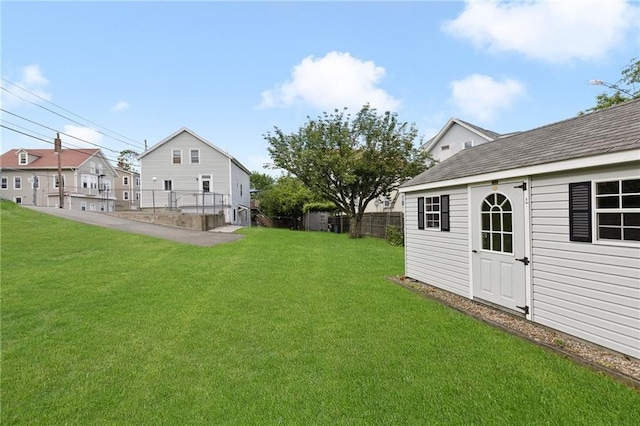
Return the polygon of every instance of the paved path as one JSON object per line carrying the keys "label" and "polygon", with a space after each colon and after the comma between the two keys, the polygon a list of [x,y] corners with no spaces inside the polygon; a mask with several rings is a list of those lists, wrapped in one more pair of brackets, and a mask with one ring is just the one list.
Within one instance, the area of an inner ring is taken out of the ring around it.
{"label": "paved path", "polygon": [[126,232],[151,236],[184,243],[201,246],[211,246],[237,240],[243,237],[243,235],[231,233],[241,227],[235,226],[227,226],[208,231],[202,231],[148,223],[119,218],[105,213],[99,212],[80,211],[65,209],[46,207],[37,207],[24,205],[23,207],[29,208],[35,211],[57,216],[83,223],[119,230]]}

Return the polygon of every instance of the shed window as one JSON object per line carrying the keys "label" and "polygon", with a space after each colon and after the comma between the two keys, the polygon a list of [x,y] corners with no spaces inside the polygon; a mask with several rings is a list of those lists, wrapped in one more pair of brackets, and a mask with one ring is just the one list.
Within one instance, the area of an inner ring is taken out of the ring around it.
{"label": "shed window", "polygon": [[418,200],[418,229],[438,229],[442,231],[450,231],[449,216],[449,195],[439,195],[441,196],[419,197]]}
{"label": "shed window", "polygon": [[511,204],[508,198],[504,195],[500,193],[492,193],[483,200],[481,210],[482,245],[482,249],[498,252],[509,253],[513,253],[513,239],[512,218],[513,212]]}
{"label": "shed window", "polygon": [[640,179],[631,179],[600,182],[595,183],[595,205],[597,240],[640,241]]}

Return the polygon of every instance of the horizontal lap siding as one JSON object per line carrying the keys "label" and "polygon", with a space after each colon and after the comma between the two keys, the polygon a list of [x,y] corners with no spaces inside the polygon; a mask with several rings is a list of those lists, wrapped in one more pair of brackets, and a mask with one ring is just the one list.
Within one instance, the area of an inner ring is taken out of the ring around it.
{"label": "horizontal lap siding", "polygon": [[614,246],[595,243],[569,242],[568,197],[568,183],[573,182],[638,177],[636,166],[607,171],[601,170],[591,170],[579,175],[560,174],[533,178],[531,188],[531,201],[533,320],[540,323],[618,351],[640,358],[640,249],[636,246]]}
{"label": "horizontal lap siding", "polygon": [[[406,276],[424,282],[467,297],[469,296],[469,260],[468,217],[468,200],[466,187],[458,187],[442,190],[405,194],[405,234]],[[427,229],[422,230],[418,229],[417,216],[417,198],[436,195],[450,195],[450,232],[445,232]]]}

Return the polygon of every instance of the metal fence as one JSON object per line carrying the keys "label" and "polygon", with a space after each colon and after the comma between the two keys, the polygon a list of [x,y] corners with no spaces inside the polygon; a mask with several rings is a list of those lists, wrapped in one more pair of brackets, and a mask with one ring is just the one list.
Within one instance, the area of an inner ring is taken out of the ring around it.
{"label": "metal fence", "polygon": [[172,211],[184,213],[219,214],[232,206],[229,203],[230,198],[228,194],[222,194],[200,191],[176,191],[154,190],[141,190],[142,194],[140,204],[141,209],[153,210]]}

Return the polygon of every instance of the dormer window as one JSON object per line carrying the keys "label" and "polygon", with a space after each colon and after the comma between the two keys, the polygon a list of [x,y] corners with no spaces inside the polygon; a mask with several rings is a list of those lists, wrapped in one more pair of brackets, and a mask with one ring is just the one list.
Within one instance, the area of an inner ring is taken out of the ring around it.
{"label": "dormer window", "polygon": [[20,151],[18,155],[18,161],[19,165],[27,165],[28,163],[28,156],[27,152],[23,151]]}

